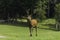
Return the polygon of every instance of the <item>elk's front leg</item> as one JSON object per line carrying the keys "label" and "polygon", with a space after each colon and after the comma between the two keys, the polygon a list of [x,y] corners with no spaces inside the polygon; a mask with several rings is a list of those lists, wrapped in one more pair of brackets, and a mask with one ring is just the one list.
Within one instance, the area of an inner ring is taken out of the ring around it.
{"label": "elk's front leg", "polygon": [[30,26],[29,28],[30,32],[30,36],[32,36],[32,27]]}
{"label": "elk's front leg", "polygon": [[37,37],[37,26],[35,26],[36,35]]}

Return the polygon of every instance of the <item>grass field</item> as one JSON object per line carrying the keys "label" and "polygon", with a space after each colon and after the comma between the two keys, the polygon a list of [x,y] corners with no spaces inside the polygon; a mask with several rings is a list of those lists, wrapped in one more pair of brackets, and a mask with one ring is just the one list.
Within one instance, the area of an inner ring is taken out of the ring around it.
{"label": "grass field", "polygon": [[[52,24],[55,24],[55,22],[54,19],[48,19],[48,20],[44,20],[44,21],[38,24],[38,26],[39,28],[38,28],[38,36],[37,37],[35,36],[35,31],[33,30],[34,32],[33,32],[33,36],[32,37],[29,36],[29,29],[28,26],[26,26],[25,24],[22,25],[22,24],[18,25],[17,24],[15,25],[14,24],[0,24],[0,40],[60,40],[60,31],[55,31],[54,29],[50,28],[51,27],[53,26]],[[2,35],[3,37],[1,37]],[[48,21],[48,20],[50,20]],[[49,25],[48,25],[49,24]]]}

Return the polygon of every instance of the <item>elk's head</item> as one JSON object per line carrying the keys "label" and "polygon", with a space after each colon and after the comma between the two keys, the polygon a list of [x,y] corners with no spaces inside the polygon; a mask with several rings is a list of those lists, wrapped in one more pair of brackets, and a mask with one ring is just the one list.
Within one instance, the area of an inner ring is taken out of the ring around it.
{"label": "elk's head", "polygon": [[32,18],[31,15],[28,15],[27,19],[28,19],[30,22]]}

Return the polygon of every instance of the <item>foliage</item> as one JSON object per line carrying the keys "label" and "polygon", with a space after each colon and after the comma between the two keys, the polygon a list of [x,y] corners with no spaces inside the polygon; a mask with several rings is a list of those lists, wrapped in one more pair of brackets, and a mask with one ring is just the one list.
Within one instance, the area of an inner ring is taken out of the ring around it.
{"label": "foliage", "polygon": [[45,19],[46,18],[46,14],[47,2],[49,1],[45,0],[39,0],[37,3],[36,7],[34,11],[34,13],[36,13],[38,18],[41,19]]}
{"label": "foliage", "polygon": [[56,20],[60,21],[60,3],[58,4],[56,4],[55,11],[55,16]]}
{"label": "foliage", "polygon": [[57,3],[55,9],[55,13],[56,23],[56,29],[59,30],[60,30],[60,3],[58,5]]}
{"label": "foliage", "polygon": [[[45,19],[46,17],[46,13],[47,15],[46,11],[49,1],[50,0],[0,0],[0,18],[3,19],[7,19],[5,20],[10,19],[14,19],[19,18],[23,16],[27,16],[27,14],[33,14],[32,15],[36,14],[38,16],[35,16],[39,19]],[[28,10],[28,13],[27,12]]]}

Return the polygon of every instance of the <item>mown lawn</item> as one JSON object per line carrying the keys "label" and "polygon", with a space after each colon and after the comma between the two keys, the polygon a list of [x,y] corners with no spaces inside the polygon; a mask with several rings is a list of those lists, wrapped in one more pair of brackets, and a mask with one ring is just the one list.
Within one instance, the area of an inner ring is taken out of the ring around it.
{"label": "mown lawn", "polygon": [[[38,24],[38,28],[39,26],[38,31],[38,36],[36,38],[35,34],[35,30],[33,33],[33,36],[31,38],[29,35],[29,30],[28,25],[26,28],[26,25],[15,25],[9,24],[11,25],[7,24],[0,24],[0,36],[4,36],[5,37],[0,37],[0,40],[60,40],[60,31],[54,31],[56,30],[49,27],[52,27],[55,23],[54,19],[47,19],[50,21],[45,20],[42,22]],[[53,25],[52,26],[52,24],[53,24]]]}

